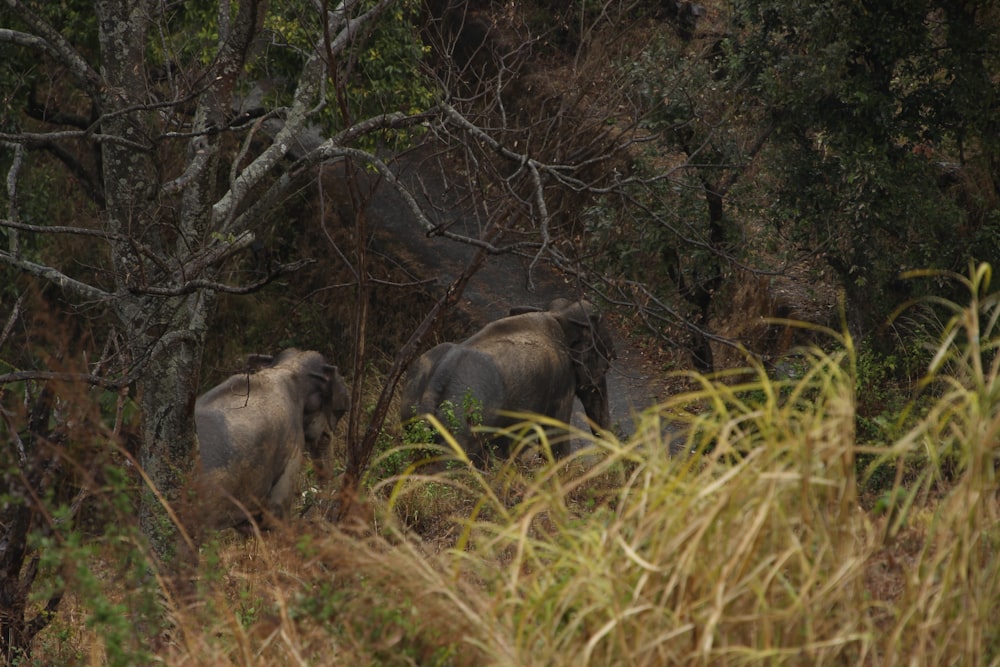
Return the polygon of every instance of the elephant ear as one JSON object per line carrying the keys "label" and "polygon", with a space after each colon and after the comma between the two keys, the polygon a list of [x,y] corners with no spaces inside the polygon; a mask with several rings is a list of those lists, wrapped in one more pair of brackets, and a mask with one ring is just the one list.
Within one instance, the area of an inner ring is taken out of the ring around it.
{"label": "elephant ear", "polygon": [[340,374],[337,366],[329,364],[324,364],[323,368],[327,391],[330,397],[330,403],[336,420],[339,421],[350,409],[350,392],[343,378]]}
{"label": "elephant ear", "polygon": [[330,377],[324,369],[325,361],[321,357],[304,359],[300,369],[300,380],[299,391],[303,392],[307,412],[320,410],[326,396],[329,392],[330,382]]}
{"label": "elephant ear", "polygon": [[612,339],[599,312],[588,302],[582,300],[574,302],[564,299],[556,299],[550,305],[550,310],[562,327],[571,356],[578,390],[598,386],[603,380],[615,355]]}

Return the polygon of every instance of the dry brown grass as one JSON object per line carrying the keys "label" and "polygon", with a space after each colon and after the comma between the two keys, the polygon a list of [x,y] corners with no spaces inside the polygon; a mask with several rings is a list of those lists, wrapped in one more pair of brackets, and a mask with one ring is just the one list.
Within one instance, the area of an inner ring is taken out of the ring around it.
{"label": "dry brown grass", "polygon": [[[675,396],[647,414],[631,442],[592,438],[592,446],[555,465],[508,464],[486,475],[467,469],[420,477],[411,472],[371,487],[372,521],[364,532],[344,532],[322,521],[247,541],[224,537],[204,550],[196,604],[170,607],[168,640],[155,656],[165,664],[614,665],[913,665],[1000,664],[1000,512],[996,471],[1000,428],[999,299],[987,294],[989,272],[982,268],[968,278],[972,305],[953,308],[927,386],[936,388],[934,406],[896,441],[877,451],[904,471],[881,514],[861,508],[856,485],[854,426],[854,355],[850,339],[837,336],[837,352],[806,351],[802,377],[773,382],[760,368],[716,380],[692,376],[701,389]],[[58,633],[80,646],[77,663],[109,661],[99,629],[77,632],[89,601],[79,598],[66,609],[36,652],[43,657],[65,657]],[[666,422],[686,424],[691,457],[670,457],[661,435]]]}

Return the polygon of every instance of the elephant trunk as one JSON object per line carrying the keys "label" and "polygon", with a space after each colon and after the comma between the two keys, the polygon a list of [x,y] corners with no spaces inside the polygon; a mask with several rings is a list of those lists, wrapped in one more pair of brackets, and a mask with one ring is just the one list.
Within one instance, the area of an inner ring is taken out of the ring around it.
{"label": "elephant trunk", "polygon": [[[578,388],[577,395],[581,402],[589,419],[598,427],[605,430],[610,429],[610,417],[606,379],[602,377],[597,383]],[[597,430],[593,428],[594,434],[598,434]]]}

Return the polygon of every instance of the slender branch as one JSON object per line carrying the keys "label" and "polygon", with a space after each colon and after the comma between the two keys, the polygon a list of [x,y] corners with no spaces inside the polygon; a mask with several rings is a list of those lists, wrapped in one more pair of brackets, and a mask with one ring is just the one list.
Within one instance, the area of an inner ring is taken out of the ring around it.
{"label": "slender branch", "polygon": [[351,143],[368,134],[388,129],[398,129],[410,127],[424,123],[435,116],[435,109],[433,108],[425,112],[413,115],[409,115],[398,112],[373,116],[362,121],[358,122],[336,134],[315,150],[320,151],[327,145],[339,146]]}
{"label": "slender branch", "polygon": [[0,348],[2,348],[9,336],[13,328],[21,314],[24,302],[26,297],[26,293],[22,293],[18,298],[13,307],[5,325],[0,333]]}
{"label": "slender branch", "polygon": [[12,219],[0,219],[0,227],[24,231],[28,231],[37,233],[68,234],[94,237],[110,241],[126,241],[129,237],[101,230],[84,228],[80,227],[35,225],[17,222]]}
{"label": "slender branch", "polygon": [[379,129],[408,127],[425,122],[434,116],[438,108],[436,107],[423,113],[410,116],[398,113],[386,114],[368,119],[329,139],[298,160],[290,171],[284,174],[245,212],[234,221],[234,227],[242,227],[244,219],[254,219],[260,210],[266,210],[283,195],[302,171],[317,164],[349,158],[371,165],[387,183],[395,189],[417,221],[429,236],[439,236],[481,248],[491,255],[509,252],[511,248],[497,246],[485,240],[447,231],[429,220],[409,190],[386,163],[376,156],[366,151],[339,145],[339,141],[352,140]]}
{"label": "slender branch", "polygon": [[194,181],[202,176],[210,160],[211,154],[209,146],[202,135],[192,141],[193,156],[182,174],[173,180],[163,184],[160,189],[162,194],[167,195],[174,194],[183,190]]}
{"label": "slender branch", "polygon": [[[245,232],[231,241],[214,245],[201,255],[189,260],[171,275],[175,283],[184,280],[185,276],[195,276],[212,266],[216,266],[237,252],[251,245],[255,237],[251,232]],[[137,248],[141,254],[150,258],[163,270],[167,271],[167,263],[147,248],[138,244],[130,237],[105,231],[75,227],[30,225],[0,218],[0,227],[41,233],[64,234],[95,237],[104,240],[129,243]],[[110,294],[102,292],[93,287],[67,277],[56,269],[24,260],[9,252],[0,252],[0,260],[40,277],[45,278],[88,298],[110,298]],[[166,288],[130,286],[133,293],[163,296],[172,296],[190,293],[201,286],[223,292],[239,294],[252,292],[260,287],[234,287],[209,281],[189,280],[182,285]],[[269,276],[268,281],[273,280],[276,275],[300,268],[301,262],[281,267],[278,274]]]}
{"label": "slender branch", "polygon": [[204,254],[188,260],[179,270],[175,272],[173,277],[175,281],[181,281],[187,276],[198,276],[209,267],[216,266],[237,252],[250,246],[255,239],[255,235],[249,231],[245,231],[232,240],[212,246]]}
{"label": "slender branch", "polygon": [[528,282],[530,291],[534,291],[533,273],[536,265],[544,252],[551,244],[551,239],[549,231],[549,215],[544,196],[544,191],[539,172],[537,168],[533,165],[529,165],[529,172],[531,176],[536,203],[539,211],[540,223],[540,230],[542,237],[542,243],[528,268]]}
{"label": "slender branch", "polygon": [[110,389],[117,389],[123,386],[127,386],[134,378],[127,382],[120,380],[113,380],[103,376],[84,373],[45,371],[18,371],[0,375],[0,385],[17,382],[30,381],[84,382],[92,385]]}
{"label": "slender branch", "polygon": [[58,57],[58,53],[50,45],[47,41],[36,35],[13,30],[5,28],[0,28],[0,43],[5,43],[23,46],[47,52],[54,57]]}
{"label": "slender branch", "polygon": [[85,140],[97,143],[111,143],[138,150],[146,151],[150,148],[146,144],[128,140],[120,136],[103,134],[90,128],[83,130],[72,130],[38,133],[29,132],[13,133],[0,133],[0,141],[6,141],[14,143],[22,143],[29,146],[43,146],[54,141],[79,140]]}
{"label": "slender branch", "polygon": [[101,87],[101,77],[69,42],[59,32],[29,9],[24,3],[17,0],[4,0],[17,16],[32,28],[37,37],[26,39],[19,37],[16,31],[6,31],[9,38],[18,40],[17,43],[44,51],[67,67],[91,98],[96,99]]}
{"label": "slender branch", "polygon": [[198,279],[193,279],[175,287],[149,287],[132,290],[133,293],[164,297],[170,297],[187,295],[199,290],[204,289],[236,295],[244,295],[257,291],[279,277],[291,273],[317,261],[313,259],[306,259],[288,264],[282,265],[257,282],[243,286],[233,286],[213,281]]}
{"label": "slender branch", "polygon": [[229,191],[213,206],[212,216],[213,228],[226,232],[241,229],[241,221],[246,221],[246,214],[237,216],[236,211],[260,182],[273,172],[274,166],[286,155],[305,125],[307,119],[321,109],[325,103],[320,94],[323,88],[326,69],[325,57],[337,56],[349,45],[350,39],[360,31],[363,26],[378,18],[394,0],[381,0],[370,10],[355,18],[344,21],[347,9],[357,4],[358,0],[342,3],[343,9],[329,13],[326,19],[344,23],[343,28],[330,44],[329,54],[321,54],[317,48],[303,66],[285,122],[270,145],[248,165],[231,182]]}
{"label": "slender branch", "polygon": [[341,502],[336,518],[342,523],[351,514],[358,483],[370,460],[398,383],[406,369],[416,356],[423,341],[438,319],[458,302],[468,283],[485,261],[486,253],[484,248],[480,248],[462,271],[452,282],[441,297],[424,318],[396,356],[383,384],[383,389],[377,401],[361,442],[348,450],[347,463],[341,494]]}
{"label": "slender branch", "polygon": [[[8,214],[11,220],[19,220],[19,195],[17,187],[17,183],[20,170],[23,165],[24,155],[24,147],[16,143],[13,147],[14,155],[11,166],[8,172],[6,180],[6,184],[8,200]],[[9,238],[8,250],[12,255],[16,256],[20,255],[19,240],[18,235],[16,231],[12,231]]]}
{"label": "slender branch", "polygon": [[37,381],[81,382],[115,391],[128,387],[135,383],[145,371],[147,362],[159,354],[166,348],[179,342],[192,340],[195,334],[187,330],[180,330],[170,332],[156,340],[134,364],[127,375],[116,379],[90,373],[63,372],[34,370],[30,371],[17,371],[0,375],[0,386],[14,382]]}
{"label": "slender branch", "polygon": [[[146,257],[167,273],[167,261],[160,257],[149,248],[137,242],[134,238],[124,235],[100,230],[77,227],[33,225],[0,218],[0,228],[7,228],[43,234],[63,234],[93,237],[108,241],[127,244],[138,251],[141,255]],[[4,253],[0,252],[0,260],[12,264],[11,258],[20,259],[12,252]],[[36,270],[21,265],[21,268],[36,275],[41,275]],[[49,267],[41,267],[50,271],[59,272]],[[250,243],[246,243],[239,247],[244,247]]]}
{"label": "slender branch", "polygon": [[82,298],[97,301],[106,301],[112,299],[112,294],[91,285],[76,280],[53,268],[16,257],[5,251],[0,251],[0,261],[20,269],[26,272],[54,283],[63,289],[73,293]]}

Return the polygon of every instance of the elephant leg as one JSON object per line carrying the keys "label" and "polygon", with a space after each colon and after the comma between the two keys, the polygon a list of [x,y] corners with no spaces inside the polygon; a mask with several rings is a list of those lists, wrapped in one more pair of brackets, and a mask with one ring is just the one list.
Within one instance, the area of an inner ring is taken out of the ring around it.
{"label": "elephant leg", "polygon": [[568,437],[559,437],[557,442],[552,443],[551,448],[553,458],[557,460],[564,458],[570,453],[571,447],[571,443]]}
{"label": "elephant leg", "polygon": [[267,499],[266,508],[267,512],[279,522],[283,522],[290,516],[299,474],[302,464],[302,452],[298,452],[289,459],[282,473],[272,487]]}
{"label": "elephant leg", "polygon": [[199,478],[197,489],[199,513],[193,520],[199,533],[205,530],[220,530],[248,522],[248,513],[253,513],[257,507],[248,507],[238,500],[235,490],[237,484],[231,476],[230,472],[224,469],[216,469],[206,473]]}
{"label": "elephant leg", "polygon": [[[548,430],[550,447],[554,459],[558,460],[564,458],[570,453],[572,443],[568,432],[562,428],[557,430]],[[569,392],[563,399],[554,417],[563,424],[569,425],[571,421],[573,413],[574,395]]]}
{"label": "elephant leg", "polygon": [[490,457],[488,452],[488,448],[481,435],[471,434],[470,438],[464,445],[468,456],[477,469],[484,470],[488,468]]}
{"label": "elephant leg", "polygon": [[317,477],[320,482],[326,482],[332,479],[332,474],[330,462],[332,447],[332,439],[330,431],[325,431],[316,441],[311,444],[307,441],[307,452],[312,463]]}

